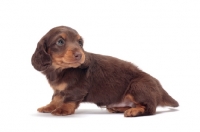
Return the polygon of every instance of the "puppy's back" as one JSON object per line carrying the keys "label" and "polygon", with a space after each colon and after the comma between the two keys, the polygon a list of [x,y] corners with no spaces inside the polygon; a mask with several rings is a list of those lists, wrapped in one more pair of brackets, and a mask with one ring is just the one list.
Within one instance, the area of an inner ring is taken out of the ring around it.
{"label": "puppy's back", "polygon": [[140,71],[136,66],[129,62],[124,61],[113,57],[90,53],[86,53],[89,59],[88,75],[88,79],[90,84],[89,93],[87,97],[86,96],[86,101],[91,102],[89,101],[95,102],[98,106],[104,105],[108,105],[112,103],[119,102],[123,97],[123,96],[127,90],[131,80],[137,76]]}

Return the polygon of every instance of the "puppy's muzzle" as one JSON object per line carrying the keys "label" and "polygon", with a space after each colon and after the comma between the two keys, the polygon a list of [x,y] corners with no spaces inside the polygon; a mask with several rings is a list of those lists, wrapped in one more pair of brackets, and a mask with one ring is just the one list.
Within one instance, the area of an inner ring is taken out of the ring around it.
{"label": "puppy's muzzle", "polygon": [[74,57],[76,61],[77,61],[81,60],[82,56],[82,53],[78,51],[75,51],[73,54]]}

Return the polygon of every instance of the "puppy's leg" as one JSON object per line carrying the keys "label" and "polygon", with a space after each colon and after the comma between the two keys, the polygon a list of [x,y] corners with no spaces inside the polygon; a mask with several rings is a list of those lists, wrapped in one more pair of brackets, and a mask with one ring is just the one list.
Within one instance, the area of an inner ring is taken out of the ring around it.
{"label": "puppy's leg", "polygon": [[123,100],[121,102],[113,104],[111,104],[106,107],[109,112],[114,113],[123,113],[127,110],[135,106],[135,102],[132,96],[128,94],[123,98]]}
{"label": "puppy's leg", "polygon": [[61,102],[60,101],[59,106],[55,107],[57,108],[51,112],[54,115],[69,115],[74,114],[76,107],[77,109],[79,105],[82,101],[87,93],[88,92],[84,89],[77,87],[68,87],[64,94],[63,93],[63,98]]}
{"label": "puppy's leg", "polygon": [[152,115],[156,113],[157,102],[156,102],[159,95],[158,90],[157,92],[157,87],[152,80],[142,79],[138,80],[134,82],[131,82],[130,87],[130,88],[127,92],[130,97],[132,97],[132,99],[136,107],[134,108],[129,109],[125,111],[124,115],[127,117],[137,116],[146,115]]}
{"label": "puppy's leg", "polygon": [[43,107],[37,109],[38,112],[49,113],[50,113],[54,110],[57,108],[55,107],[57,107],[61,104],[62,100],[62,96],[58,95],[54,95],[56,96],[53,96],[53,98],[51,102],[47,105]]}
{"label": "puppy's leg", "polygon": [[67,103],[63,103],[50,113],[54,114],[52,115],[69,115],[74,114],[75,110],[78,106],[78,103],[74,102],[69,102]]}

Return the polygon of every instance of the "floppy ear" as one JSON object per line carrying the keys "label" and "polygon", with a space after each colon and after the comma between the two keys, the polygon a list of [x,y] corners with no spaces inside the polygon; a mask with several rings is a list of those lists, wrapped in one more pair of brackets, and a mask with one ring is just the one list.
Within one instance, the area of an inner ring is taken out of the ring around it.
{"label": "floppy ear", "polygon": [[32,54],[32,59],[31,59],[33,67],[37,70],[39,71],[43,71],[45,70],[51,65],[52,61],[50,56],[47,52],[46,49],[47,51],[46,47],[47,49],[45,39],[44,37],[38,42],[37,47],[33,55]]}

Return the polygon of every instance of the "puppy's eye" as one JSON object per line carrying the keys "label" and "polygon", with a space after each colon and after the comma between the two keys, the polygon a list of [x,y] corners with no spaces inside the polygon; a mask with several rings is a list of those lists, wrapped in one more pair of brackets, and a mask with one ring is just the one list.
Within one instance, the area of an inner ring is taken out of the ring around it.
{"label": "puppy's eye", "polygon": [[82,40],[78,40],[79,45],[82,47],[83,45],[83,41]]}
{"label": "puppy's eye", "polygon": [[63,46],[64,44],[64,40],[61,38],[55,43],[59,46]]}

